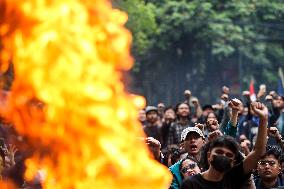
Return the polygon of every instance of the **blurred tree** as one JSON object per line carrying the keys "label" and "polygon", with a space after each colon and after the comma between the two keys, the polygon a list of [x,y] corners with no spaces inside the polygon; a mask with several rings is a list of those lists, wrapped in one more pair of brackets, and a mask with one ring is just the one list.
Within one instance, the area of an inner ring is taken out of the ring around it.
{"label": "blurred tree", "polygon": [[245,0],[241,1],[235,0],[222,0],[218,1],[204,0],[119,0],[116,5],[129,13],[129,21],[127,25],[134,35],[133,48],[133,54],[136,60],[136,65],[132,71],[134,79],[134,90],[147,96],[150,103],[157,103],[158,99],[171,103],[175,103],[180,100],[182,92],[185,88],[189,88],[198,96],[213,101],[215,96],[219,94],[219,87],[224,84],[231,85],[239,83],[246,88],[252,75],[258,84],[265,83],[272,88],[276,89],[278,67],[283,67],[284,53],[283,47],[284,35],[284,4],[282,0]]}

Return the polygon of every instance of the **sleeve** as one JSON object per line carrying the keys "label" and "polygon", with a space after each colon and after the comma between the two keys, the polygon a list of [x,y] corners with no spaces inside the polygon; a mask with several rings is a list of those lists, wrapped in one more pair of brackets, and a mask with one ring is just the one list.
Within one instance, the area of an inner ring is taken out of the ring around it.
{"label": "sleeve", "polygon": [[227,135],[231,136],[232,137],[236,138],[237,128],[238,128],[238,124],[235,126],[232,125],[231,121],[228,121],[228,122],[224,129],[224,134]]}
{"label": "sleeve", "polygon": [[173,175],[173,179],[171,184],[170,189],[179,189],[180,185],[179,186],[178,180],[175,175]]}
{"label": "sleeve", "polygon": [[224,132],[226,125],[230,119],[229,110],[229,108],[227,107],[225,107],[221,123],[220,124],[220,129],[223,133]]}

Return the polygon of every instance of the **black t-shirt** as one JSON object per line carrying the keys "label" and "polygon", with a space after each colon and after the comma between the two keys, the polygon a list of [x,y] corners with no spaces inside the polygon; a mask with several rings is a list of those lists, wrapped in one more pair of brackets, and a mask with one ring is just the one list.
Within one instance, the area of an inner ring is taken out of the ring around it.
{"label": "black t-shirt", "polygon": [[245,184],[245,182],[249,179],[250,175],[251,174],[245,175],[244,176],[243,163],[240,163],[232,168],[229,172],[225,173],[225,174],[222,180],[217,182],[205,180],[200,174],[195,175],[187,178],[183,181],[181,189],[238,189]]}

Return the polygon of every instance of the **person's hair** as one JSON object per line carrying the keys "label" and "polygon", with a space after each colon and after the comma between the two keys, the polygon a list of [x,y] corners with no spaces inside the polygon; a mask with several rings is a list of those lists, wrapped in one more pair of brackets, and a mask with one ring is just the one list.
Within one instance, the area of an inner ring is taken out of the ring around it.
{"label": "person's hair", "polygon": [[175,109],[171,106],[169,106],[164,109],[164,113],[169,110],[171,109],[176,113]]}
{"label": "person's hair", "polygon": [[[179,106],[183,104],[187,105],[189,109],[189,115],[190,114],[191,110],[191,108],[189,104],[184,102],[179,102],[181,103],[176,104],[175,108],[176,120],[180,120],[180,115],[178,114],[178,110]],[[188,120],[190,120],[190,115],[189,116],[188,114]]]}
{"label": "person's hair", "polygon": [[216,113],[214,112],[209,112],[208,115],[207,115],[205,120],[207,121],[208,118],[210,114],[214,114],[214,115],[217,121],[217,117],[218,118]]}
{"label": "person's hair", "polygon": [[282,157],[281,156],[282,152],[280,148],[277,146],[272,145],[268,145],[266,148],[266,152],[265,153],[261,158],[262,159],[268,156],[272,155],[280,162],[282,161]]}
{"label": "person's hair", "polygon": [[227,148],[233,152],[235,156],[236,157],[237,157],[239,150],[239,146],[235,139],[234,138],[230,136],[224,135],[225,136],[221,136],[217,138],[210,143],[209,150],[210,151],[214,148],[219,147],[223,147]]}
{"label": "person's hair", "polygon": [[[209,163],[207,157],[207,153],[212,149],[215,147],[212,148],[212,143],[215,141],[210,141],[212,142],[208,142],[201,148],[200,153],[200,162],[199,164],[202,171],[206,171],[209,167]],[[235,160],[234,164],[236,165],[240,163],[244,158],[240,151],[238,150],[235,155]],[[227,147],[223,145],[221,146],[217,145],[219,146],[214,146],[216,147]],[[238,144],[236,144],[237,146],[238,148]]]}
{"label": "person's hair", "polygon": [[177,114],[179,106],[183,104],[187,105],[189,109],[190,109],[190,108],[189,104],[184,102],[179,102],[181,103],[177,103],[175,107],[175,111]]}
{"label": "person's hair", "polygon": [[179,159],[182,154],[179,148],[172,148],[170,149],[171,159],[171,163],[172,165],[176,163],[176,161],[177,163]]}

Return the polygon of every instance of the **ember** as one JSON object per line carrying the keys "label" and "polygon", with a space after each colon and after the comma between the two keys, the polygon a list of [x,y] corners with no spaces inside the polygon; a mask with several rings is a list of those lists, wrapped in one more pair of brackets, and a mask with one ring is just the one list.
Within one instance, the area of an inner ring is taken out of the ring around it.
{"label": "ember", "polygon": [[[31,158],[26,161],[27,168],[26,175],[27,179],[32,179],[39,169],[46,175],[43,182],[44,188],[72,188],[76,189],[97,188],[135,188],[167,188],[171,177],[166,169],[150,158],[149,152],[145,144],[136,138],[144,135],[136,119],[137,111],[133,101],[129,101],[130,95],[125,92],[123,83],[121,81],[121,70],[129,70],[133,63],[130,53],[131,34],[123,26],[127,19],[127,15],[121,11],[112,9],[110,1],[104,0],[24,0],[20,1],[6,0],[0,0],[0,8],[1,70],[7,69],[9,62],[13,62],[15,66],[15,79],[9,99],[8,108],[5,109],[6,116],[14,123],[18,132],[27,138],[31,145],[37,153]],[[138,99],[138,106],[143,106],[143,99]]]}

